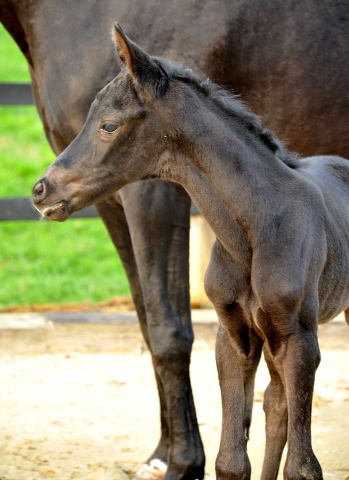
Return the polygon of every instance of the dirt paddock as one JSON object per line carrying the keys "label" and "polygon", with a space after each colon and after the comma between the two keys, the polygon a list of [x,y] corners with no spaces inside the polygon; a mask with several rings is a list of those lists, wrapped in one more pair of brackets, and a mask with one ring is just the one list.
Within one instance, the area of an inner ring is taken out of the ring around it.
{"label": "dirt paddock", "polygon": [[[20,353],[6,349],[0,357],[1,386],[0,391],[0,480],[38,480],[45,479],[126,480],[135,474],[157,443],[159,429],[157,396],[149,354],[143,347],[136,325],[127,326],[72,324],[61,323],[54,326],[54,333],[45,346]],[[349,328],[340,320],[320,328],[322,361],[317,374],[313,411],[313,446],[322,466],[325,479],[349,480],[349,381],[347,369],[349,364]],[[207,458],[206,477],[214,477],[214,461],[218,447],[220,431],[220,398],[213,350],[216,324],[194,325],[196,337],[192,358],[191,373],[199,423]],[[266,367],[262,360],[257,377],[252,432],[248,448],[253,470],[253,480],[260,477],[264,446],[264,415],[262,409],[263,392],[269,379]],[[117,348],[119,344],[128,345],[128,348]]]}

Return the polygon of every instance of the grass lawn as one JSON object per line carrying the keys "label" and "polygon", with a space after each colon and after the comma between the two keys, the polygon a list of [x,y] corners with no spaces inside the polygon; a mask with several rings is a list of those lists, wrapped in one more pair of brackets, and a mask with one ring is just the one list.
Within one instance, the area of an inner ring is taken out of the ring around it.
{"label": "grass lawn", "polygon": [[0,66],[1,64],[0,73],[0,82],[30,82],[30,75],[28,69],[27,64],[23,55],[12,38],[7,32],[0,22]]}
{"label": "grass lawn", "polygon": [[60,224],[47,221],[37,222],[5,222],[0,226],[1,244],[0,261],[1,271],[0,294],[0,308],[12,305],[75,302],[81,302],[87,300],[91,302],[100,302],[113,296],[119,295],[123,296],[129,293],[127,281],[119,259],[104,227],[98,219],[89,219],[83,220],[77,219]]}
{"label": "grass lawn", "polygon": [[[122,296],[130,294],[127,280],[120,261],[100,219],[88,219],[84,220],[69,220],[63,224],[46,221],[0,222],[0,309],[15,305],[90,301],[94,303],[103,301],[113,296]],[[34,106],[0,107],[0,197],[30,196],[31,189],[35,181],[55,157],[46,140],[38,114]],[[0,23],[0,82],[30,82],[26,61],[12,39]]]}

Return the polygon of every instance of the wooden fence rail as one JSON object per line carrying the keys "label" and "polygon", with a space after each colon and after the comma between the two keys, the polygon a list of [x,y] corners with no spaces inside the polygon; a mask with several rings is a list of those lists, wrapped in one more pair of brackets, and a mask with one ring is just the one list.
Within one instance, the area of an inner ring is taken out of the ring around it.
{"label": "wooden fence rail", "polygon": [[6,106],[15,105],[35,105],[31,84],[19,83],[0,83],[0,105],[8,105]]}
{"label": "wooden fence rail", "polygon": [[[32,204],[31,198],[21,197],[23,198],[18,197],[14,198],[0,198],[0,221],[9,221],[32,220],[37,220],[41,219],[41,215],[39,213]],[[91,206],[73,214],[70,218],[95,218],[99,216],[94,206]]]}

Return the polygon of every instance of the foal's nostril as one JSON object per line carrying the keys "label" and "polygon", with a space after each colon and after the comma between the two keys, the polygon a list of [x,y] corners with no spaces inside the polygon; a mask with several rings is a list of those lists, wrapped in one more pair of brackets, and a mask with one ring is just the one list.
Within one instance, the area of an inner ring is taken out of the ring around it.
{"label": "foal's nostril", "polygon": [[38,181],[34,186],[32,192],[33,196],[35,200],[39,200],[45,196],[45,185],[42,181]]}

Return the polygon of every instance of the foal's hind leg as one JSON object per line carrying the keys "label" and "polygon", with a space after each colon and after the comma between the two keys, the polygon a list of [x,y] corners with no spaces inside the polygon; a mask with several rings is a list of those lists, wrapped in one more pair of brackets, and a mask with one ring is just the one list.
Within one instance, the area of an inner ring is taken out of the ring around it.
{"label": "foal's hind leg", "polygon": [[216,462],[216,472],[218,480],[249,480],[251,473],[251,468],[247,453],[247,444],[251,422],[255,374],[259,363],[262,346],[262,341],[253,330],[249,330],[244,321],[240,308],[237,304],[234,308],[216,308],[221,324],[217,335],[216,352],[216,357],[222,401],[222,427],[220,447]]}
{"label": "foal's hind leg", "polygon": [[288,419],[287,402],[284,385],[278,372],[274,364],[272,356],[267,346],[268,345],[264,345],[264,356],[268,366],[271,380],[264,394],[264,409],[266,417],[266,441],[263,468],[261,476],[261,480],[276,480],[278,474],[281,457],[287,440],[287,423]]}
{"label": "foal's hind leg", "polygon": [[167,422],[167,436],[160,443],[156,453],[167,449],[167,465],[166,479],[201,479],[204,474],[204,463],[205,459],[197,422],[189,374],[189,367],[193,336],[190,313],[189,282],[189,222],[190,200],[184,190],[177,185],[160,182],[141,182],[122,189],[121,196],[129,228],[146,311],[146,324],[151,352],[161,395],[163,416]]}

